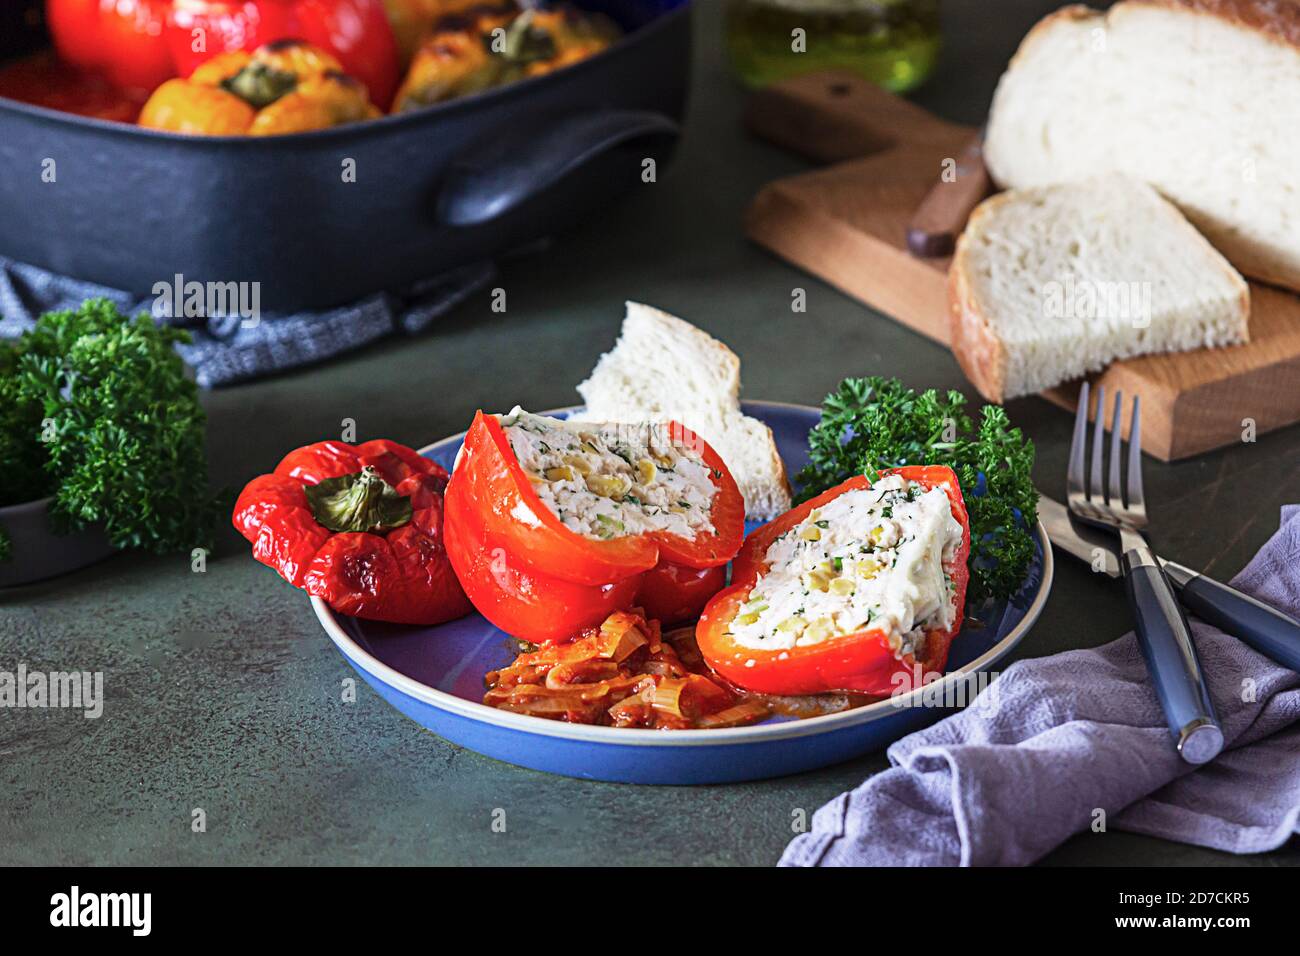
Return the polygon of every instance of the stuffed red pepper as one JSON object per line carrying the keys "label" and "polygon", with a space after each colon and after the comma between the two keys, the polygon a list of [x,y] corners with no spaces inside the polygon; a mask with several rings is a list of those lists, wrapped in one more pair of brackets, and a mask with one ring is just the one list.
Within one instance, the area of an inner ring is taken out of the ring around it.
{"label": "stuffed red pepper", "polygon": [[103,75],[115,86],[129,89],[149,91],[176,74],[164,37],[172,2],[168,0],[46,0],[46,21],[56,49],[63,61],[78,68]]}
{"label": "stuffed red pepper", "polygon": [[726,585],[726,566],[718,566],[699,569],[662,560],[657,566],[643,575],[635,600],[636,606],[640,607],[646,617],[668,626],[696,621],[709,600]]}
{"label": "stuffed red pepper", "polygon": [[968,575],[969,523],[958,480],[949,467],[913,466],[883,472],[877,480],[857,476],[803,504],[752,533],[733,564],[733,584],[710,601],[696,629],[699,648],[712,669],[737,686],[762,694],[794,695],[841,691],[883,696],[911,689],[931,673],[943,673],[952,639],[961,627]]}
{"label": "stuffed red pepper", "polygon": [[441,466],[405,446],[386,440],[374,440],[355,446],[336,441],[320,442],[291,451],[272,473],[253,479],[241,493],[232,516],[235,527],[253,544],[254,558],[278,571],[287,582],[325,600],[333,609],[352,616],[404,624],[433,625],[465,615],[472,609],[447,559],[443,535],[443,494],[448,475]]}
{"label": "stuffed red pepper", "polygon": [[446,493],[448,555],[467,593],[479,612],[508,633],[535,643],[564,639],[605,619],[612,611],[633,606],[652,569],[656,606],[677,610],[703,601],[701,590],[721,587],[721,574],[692,575],[688,572],[721,568],[735,555],[743,540],[744,503],[736,484],[717,453],[694,433],[674,423],[611,424],[567,422],[515,409],[505,416],[476,414]]}

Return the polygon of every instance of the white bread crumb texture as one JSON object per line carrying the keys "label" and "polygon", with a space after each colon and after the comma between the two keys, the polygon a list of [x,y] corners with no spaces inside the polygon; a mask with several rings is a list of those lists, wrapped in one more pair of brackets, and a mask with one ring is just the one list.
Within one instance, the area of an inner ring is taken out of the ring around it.
{"label": "white bread crumb texture", "polygon": [[1239,343],[1247,337],[1248,287],[1226,260],[1167,202],[1145,184],[1118,174],[1066,184],[1012,191],[988,200],[972,215],[953,267],[962,270],[968,300],[963,306],[974,311],[1003,349],[1003,398],[1036,392],[1103,367],[1115,360],[1147,353],[1177,351]]}
{"label": "white bread crumb texture", "polygon": [[992,177],[1002,187],[1019,188],[1081,179],[1107,171],[1120,171],[1157,187],[1241,272],[1300,290],[1300,106],[1300,49],[1291,43],[1208,12],[1174,6],[1120,2],[1105,14],[1076,7],[1049,16],[1030,32],[1000,82],[993,101],[984,152]]}

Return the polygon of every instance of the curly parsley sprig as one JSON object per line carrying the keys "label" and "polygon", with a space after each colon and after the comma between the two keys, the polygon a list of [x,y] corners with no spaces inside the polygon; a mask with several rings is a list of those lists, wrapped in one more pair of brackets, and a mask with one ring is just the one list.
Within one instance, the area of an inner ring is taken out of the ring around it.
{"label": "curly parsley sprig", "polygon": [[1011,425],[1002,406],[984,405],[977,428],[966,410],[966,398],[954,390],[942,395],[932,389],[919,394],[895,379],[873,377],[845,379],[824,401],[820,423],[809,433],[810,463],[799,473],[804,501],[854,476],[906,465],[934,464],[951,466],[961,484],[969,513],[971,536],[971,603],[1012,596],[1020,589],[1035,551],[1031,530],[1037,523],[1037,494],[1031,480],[1035,446]]}
{"label": "curly parsley sprig", "polygon": [[0,505],[54,495],[52,514],[64,531],[99,523],[114,547],[138,547],[158,552],[210,548],[219,502],[209,490],[204,442],[205,418],[196,390],[172,344],[188,340],[188,333],[155,325],[146,313],[129,320],[107,299],[89,299],[79,309],[46,313],[17,343],[3,343],[0,358],[0,447],[6,454],[4,478],[0,482]]}

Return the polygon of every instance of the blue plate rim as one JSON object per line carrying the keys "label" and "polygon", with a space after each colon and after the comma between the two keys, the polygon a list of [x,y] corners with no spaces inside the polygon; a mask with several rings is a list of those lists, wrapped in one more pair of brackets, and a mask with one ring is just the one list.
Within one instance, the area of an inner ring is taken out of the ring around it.
{"label": "blue plate rim", "polygon": [[[849,710],[791,721],[731,728],[673,731],[609,727],[573,724],[504,711],[433,688],[404,674],[374,657],[347,634],[334,612],[320,597],[309,598],[317,619],[336,647],[352,664],[385,685],[438,710],[505,729],[587,743],[657,747],[706,746],[721,744],[755,744],[819,734],[874,721],[894,713],[922,706],[925,695],[943,694],[1001,660],[1022,641],[1039,617],[1051,591],[1054,574],[1054,558],[1050,541],[1040,520],[1036,529],[1042,554],[1040,584],[1022,619],[996,644],[971,662],[912,692]],[[792,403],[745,400],[746,409],[783,408],[818,413],[818,408]],[[425,456],[449,443],[463,441],[465,431],[434,442],[418,450]],[[584,406],[574,405],[537,413],[547,415],[576,412]]]}

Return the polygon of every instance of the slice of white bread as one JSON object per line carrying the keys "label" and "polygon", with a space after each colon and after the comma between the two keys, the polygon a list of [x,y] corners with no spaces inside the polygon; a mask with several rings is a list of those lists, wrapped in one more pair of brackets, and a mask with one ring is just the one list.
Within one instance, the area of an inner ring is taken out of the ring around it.
{"label": "slice of white bread", "polygon": [[1124,172],[1157,187],[1242,273],[1300,291],[1300,14],[1297,0],[1126,0],[1101,13],[1079,5],[1065,7],[1040,21],[1025,37],[993,96],[983,155],[994,181],[1001,187],[1018,188],[1079,179],[1110,171]]}
{"label": "slice of white bread", "polygon": [[699,434],[719,453],[744,495],[747,518],[767,521],[791,508],[791,489],[770,428],[764,423],[740,412],[740,360],[727,346],[687,322],[647,305],[629,301],[621,333],[613,349],[603,355],[589,377],[577,387],[587,407],[578,419],[619,422],[673,419]]}
{"label": "slice of white bread", "polygon": [[952,347],[960,365],[981,393],[993,402],[1036,392],[1102,368],[1117,358],[1243,342],[1248,339],[1249,289],[1245,281],[1175,208],[1147,184],[1116,174],[1077,182],[1005,192],[977,206],[957,244],[948,279]]}

